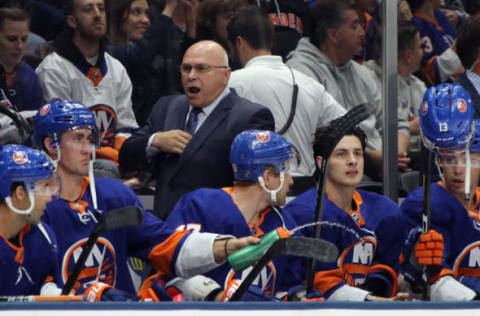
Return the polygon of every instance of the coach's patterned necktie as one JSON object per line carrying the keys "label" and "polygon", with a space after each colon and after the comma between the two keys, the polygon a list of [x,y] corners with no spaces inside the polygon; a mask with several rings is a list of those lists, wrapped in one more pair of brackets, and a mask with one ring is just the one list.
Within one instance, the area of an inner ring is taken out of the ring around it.
{"label": "coach's patterned necktie", "polygon": [[195,107],[193,107],[193,108],[190,112],[188,119],[185,126],[185,131],[193,135],[194,134],[198,124],[198,113],[199,115],[202,111],[203,112],[201,108]]}

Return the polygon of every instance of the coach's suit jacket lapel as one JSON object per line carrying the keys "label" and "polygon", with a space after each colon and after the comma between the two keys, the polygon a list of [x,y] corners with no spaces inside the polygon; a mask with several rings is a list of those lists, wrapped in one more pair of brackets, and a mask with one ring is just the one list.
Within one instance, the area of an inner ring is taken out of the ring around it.
{"label": "coach's suit jacket lapel", "polygon": [[166,119],[164,130],[166,131],[178,129],[183,130],[185,125],[186,117],[188,112],[189,106],[187,99],[184,97],[179,100],[180,105],[170,107],[170,113],[166,113],[167,121]]}
{"label": "coach's suit jacket lapel", "polygon": [[222,122],[228,114],[229,109],[233,106],[234,100],[235,92],[230,92],[217,106],[197,131],[192,138],[192,139],[185,149],[177,165],[177,171],[183,167],[183,166],[188,160],[201,147],[204,142],[208,141],[209,135],[215,131],[216,129]]}

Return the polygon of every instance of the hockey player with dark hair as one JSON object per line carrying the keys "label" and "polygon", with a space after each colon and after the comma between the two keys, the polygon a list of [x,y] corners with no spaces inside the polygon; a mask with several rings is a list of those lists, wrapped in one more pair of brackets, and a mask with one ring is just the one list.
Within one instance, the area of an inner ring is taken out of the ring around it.
{"label": "hockey player with dark hair", "polygon": [[[179,230],[189,229],[196,231],[232,235],[238,238],[249,236],[262,237],[269,232],[280,227],[291,230],[297,226],[291,216],[283,212],[280,206],[285,204],[286,196],[293,181],[288,169],[295,167],[298,159],[293,146],[281,136],[273,132],[256,130],[248,130],[237,135],[232,144],[230,154],[230,161],[233,167],[235,180],[233,187],[218,189],[203,188],[187,194],[181,198],[168,218],[166,223],[171,228]],[[274,299],[269,295],[277,295],[294,287],[302,284],[300,259],[293,257],[281,256],[269,263],[260,274],[258,281],[254,284],[259,292],[250,287],[250,298],[245,297],[241,300],[253,300],[254,293],[260,293],[256,296],[258,300]],[[229,291],[234,283],[242,280],[247,276],[251,269],[247,269],[241,272],[236,272],[227,263],[205,274],[227,289],[224,294],[224,301],[235,291]]]}
{"label": "hockey player with dark hair", "polygon": [[420,290],[426,286],[422,272],[422,267],[417,264],[428,265],[428,281],[431,286],[431,301],[462,301],[475,299],[480,291],[480,270],[477,263],[480,244],[479,203],[480,197],[480,189],[477,185],[480,178],[480,122],[472,123],[473,109],[469,94],[460,86],[448,84],[428,88],[419,111],[422,141],[436,156],[435,162],[440,172],[442,180],[430,185],[431,207],[431,230],[421,236],[423,195],[422,187],[410,194],[401,205],[402,214],[410,233],[404,250],[402,268],[405,279],[411,283],[413,291]]}
{"label": "hockey player with dark hair", "polygon": [[[404,300],[409,296],[404,293],[397,293],[397,273],[399,266],[398,260],[401,246],[405,238],[405,233],[398,206],[387,198],[378,194],[355,189],[360,184],[364,171],[364,160],[366,137],[361,129],[354,127],[343,136],[334,148],[330,148],[335,142],[335,125],[338,119],[331,122],[328,126],[317,129],[313,146],[317,168],[321,168],[323,156],[329,157],[327,161],[323,216],[319,219],[321,223],[320,238],[333,242],[338,247],[339,255],[338,259],[331,263],[318,262],[315,268],[313,288],[324,293],[327,300],[334,301],[377,301]],[[315,222],[314,221],[318,189],[314,188],[302,194],[285,206],[284,211],[292,215],[299,225]],[[312,236],[312,227],[308,227],[302,231],[307,236]]]}
{"label": "hockey player with dark hair", "polygon": [[[62,193],[60,198],[52,200],[47,207],[45,218],[57,235],[62,277],[61,283],[66,282],[90,233],[103,214],[125,206],[137,206],[143,208],[137,196],[125,185],[111,178],[93,179],[92,162],[98,140],[94,115],[82,104],[75,102],[67,102],[56,99],[43,106],[36,115],[34,139],[37,144],[42,147],[54,159],[62,181]],[[106,232],[97,240],[76,285],[96,285],[100,280],[102,289],[107,289],[112,286],[131,294],[136,294],[127,266],[127,257],[137,257],[149,262],[162,275],[177,275],[183,277],[188,277],[206,272],[222,264],[228,254],[246,245],[260,242],[252,237],[241,239],[228,239],[232,236],[222,236],[215,234],[200,234],[183,231],[174,232],[167,229],[162,221],[143,210],[143,224],[139,226],[122,228]],[[103,299],[101,289],[97,298]]]}
{"label": "hockey player with dark hair", "polygon": [[40,220],[45,210],[47,204],[58,191],[59,185],[57,178],[54,174],[54,166],[44,153],[24,146],[16,145],[5,145],[0,148],[0,199],[0,261],[2,265],[2,272],[0,276],[0,295],[55,295],[59,293],[56,283],[59,277],[59,271],[57,267],[57,242],[55,236],[50,227]]}

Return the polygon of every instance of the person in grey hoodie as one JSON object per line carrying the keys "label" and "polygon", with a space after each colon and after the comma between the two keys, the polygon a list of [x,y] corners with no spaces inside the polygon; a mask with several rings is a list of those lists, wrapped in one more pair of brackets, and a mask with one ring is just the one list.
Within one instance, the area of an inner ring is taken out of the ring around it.
{"label": "person in grey hoodie", "polygon": [[[333,97],[348,110],[362,103],[369,104],[372,115],[360,125],[369,138],[366,150],[368,164],[366,173],[372,178],[379,178],[382,167],[382,139],[380,134],[382,118],[381,93],[379,85],[375,81],[373,72],[365,67],[353,61],[353,57],[360,48],[364,37],[364,32],[360,24],[354,0],[319,0],[312,9],[312,20],[305,37],[300,40],[295,51],[291,52],[287,58],[287,65],[304,73],[320,82]],[[398,148],[399,168],[400,172],[408,169],[409,159],[406,155],[408,151],[409,141],[408,136],[404,133],[398,133]]]}

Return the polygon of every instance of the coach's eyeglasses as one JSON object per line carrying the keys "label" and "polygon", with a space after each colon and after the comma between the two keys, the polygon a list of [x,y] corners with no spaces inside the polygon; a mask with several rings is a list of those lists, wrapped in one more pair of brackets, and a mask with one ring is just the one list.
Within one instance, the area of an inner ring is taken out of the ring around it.
{"label": "coach's eyeglasses", "polygon": [[204,74],[208,73],[214,69],[219,68],[228,68],[228,66],[220,66],[204,64],[186,64],[184,63],[180,65],[180,70],[182,74],[189,74],[193,68],[196,72],[200,74]]}

